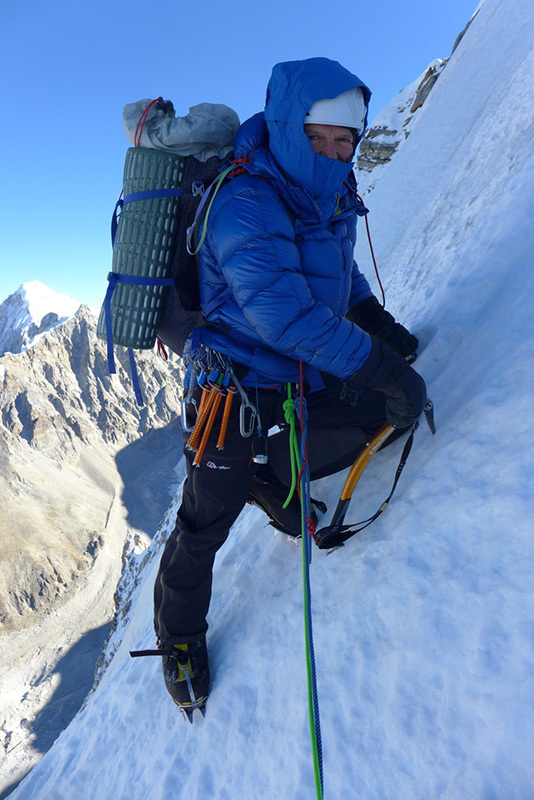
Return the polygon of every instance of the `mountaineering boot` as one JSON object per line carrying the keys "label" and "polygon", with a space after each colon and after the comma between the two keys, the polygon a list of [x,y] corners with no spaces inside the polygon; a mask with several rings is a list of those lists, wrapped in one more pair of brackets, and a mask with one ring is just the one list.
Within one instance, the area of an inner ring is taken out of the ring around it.
{"label": "mountaineering boot", "polygon": [[173,700],[179,707],[191,723],[193,712],[197,708],[204,713],[204,707],[208,696],[210,677],[206,643],[204,639],[193,643],[183,644],[175,644],[171,649],[168,654],[163,656],[162,668],[166,687]]}
{"label": "mountaineering boot", "polygon": [[[302,532],[301,511],[300,501],[296,490],[286,508],[283,508],[289,493],[289,489],[281,484],[266,481],[256,475],[252,482],[249,492],[248,503],[254,505],[264,511],[270,519],[270,523],[275,529],[294,537],[300,537]],[[315,525],[317,524],[317,517],[312,508],[312,518]],[[321,509],[322,504],[312,500]]]}

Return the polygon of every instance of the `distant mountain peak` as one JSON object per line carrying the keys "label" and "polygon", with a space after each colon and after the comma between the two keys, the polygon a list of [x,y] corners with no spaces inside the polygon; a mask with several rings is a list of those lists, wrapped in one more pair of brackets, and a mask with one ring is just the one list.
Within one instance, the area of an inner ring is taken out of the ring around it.
{"label": "distant mountain peak", "polygon": [[31,345],[39,335],[48,332],[71,317],[75,315],[80,307],[80,302],[69,296],[52,290],[37,279],[23,284],[0,305],[0,356],[7,352],[16,353],[21,352]]}

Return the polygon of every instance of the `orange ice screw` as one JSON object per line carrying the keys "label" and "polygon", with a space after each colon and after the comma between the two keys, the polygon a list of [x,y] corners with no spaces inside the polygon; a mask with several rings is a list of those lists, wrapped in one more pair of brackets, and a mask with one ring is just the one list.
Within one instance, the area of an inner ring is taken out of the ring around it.
{"label": "orange ice screw", "polygon": [[205,405],[207,399],[207,395],[210,393],[210,389],[204,389],[203,387],[199,408],[199,414],[201,413]]}
{"label": "orange ice screw", "polygon": [[226,397],[219,435],[216,446],[219,451],[224,449],[226,435],[228,427],[232,404],[235,391],[235,387],[229,387]]}
{"label": "orange ice screw", "polygon": [[[201,399],[201,403],[195,426],[191,434],[187,443],[187,449],[196,450],[199,444],[205,424],[216,397],[220,393],[212,388],[210,391],[205,390]],[[204,400],[205,395],[208,395],[206,400]]]}
{"label": "orange ice screw", "polygon": [[[209,415],[204,431],[200,445],[195,455],[193,462],[193,466],[199,466],[203,457],[221,402],[223,394],[218,390],[212,391],[214,398],[210,406]],[[207,408],[209,403],[209,399],[205,407]]]}

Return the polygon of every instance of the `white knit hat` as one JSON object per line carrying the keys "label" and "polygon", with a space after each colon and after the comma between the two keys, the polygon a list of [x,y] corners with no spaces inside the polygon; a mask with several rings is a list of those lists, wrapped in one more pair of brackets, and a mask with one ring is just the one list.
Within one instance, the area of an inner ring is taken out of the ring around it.
{"label": "white knit hat", "polygon": [[312,123],[345,127],[358,130],[359,134],[363,131],[366,112],[366,108],[362,90],[358,87],[354,87],[332,99],[325,99],[317,101],[312,105],[305,118],[304,123],[308,124]]}

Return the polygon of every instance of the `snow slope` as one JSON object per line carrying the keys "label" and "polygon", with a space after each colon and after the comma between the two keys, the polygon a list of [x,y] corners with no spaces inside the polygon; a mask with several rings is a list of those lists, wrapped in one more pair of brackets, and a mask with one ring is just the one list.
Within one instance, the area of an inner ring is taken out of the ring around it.
{"label": "snow slope", "polygon": [[[421,427],[392,505],[375,524],[328,557],[316,550],[312,567],[313,609],[324,753],[325,797],[340,800],[528,800],[534,796],[534,611],[532,522],[534,325],[532,314],[534,230],[533,49],[534,8],[529,0],[486,0],[435,86],[412,133],[368,196],[373,234],[391,310],[419,334],[425,347],[417,363],[436,405],[437,437]],[[300,549],[267,527],[258,509],[245,510],[217,559],[209,636],[213,681],[206,718],[184,723],[164,690],[157,659],[129,660],[128,650],[153,645],[150,596],[162,542],[173,522],[174,506],[131,577],[132,594],[109,647],[117,653],[85,707],[13,795],[16,800],[88,800],[96,797],[135,800],[175,797],[187,799],[307,800],[315,795],[308,728],[303,639]],[[367,517],[387,494],[402,444],[398,442],[373,459],[353,498],[348,519]],[[343,476],[315,483],[312,491],[334,507]],[[371,275],[362,241],[357,257]]]}

